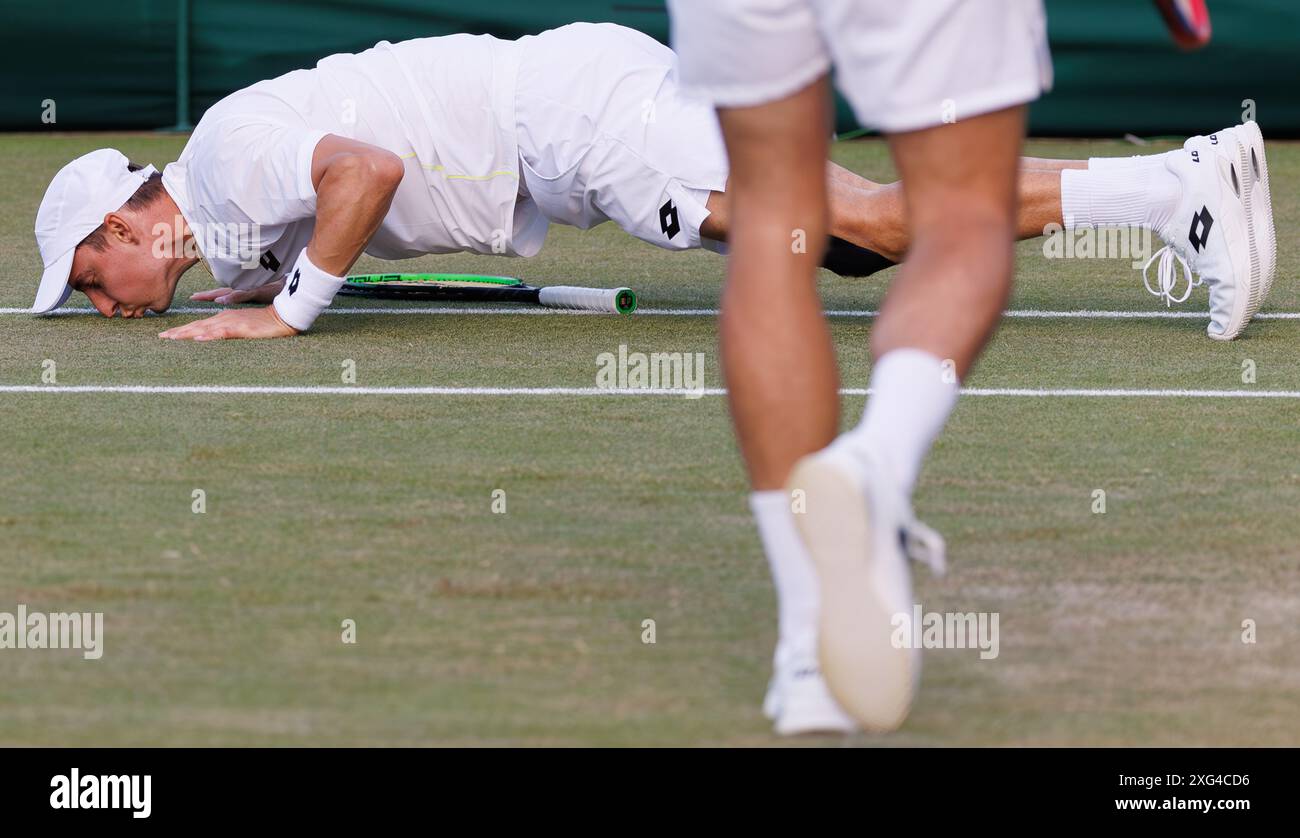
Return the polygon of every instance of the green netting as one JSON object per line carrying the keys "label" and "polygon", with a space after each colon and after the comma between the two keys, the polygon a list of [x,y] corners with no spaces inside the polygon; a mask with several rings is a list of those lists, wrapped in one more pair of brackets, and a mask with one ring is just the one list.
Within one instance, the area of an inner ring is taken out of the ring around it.
{"label": "green netting", "polygon": [[[1215,43],[1200,54],[1182,54],[1173,47],[1154,8],[1144,0],[1049,0],[1047,4],[1057,80],[1055,91],[1032,108],[1031,131],[1041,134],[1177,134],[1203,131],[1238,121],[1248,99],[1270,135],[1300,134],[1300,3],[1293,0],[1236,0],[1211,4]],[[231,90],[311,63],[332,52],[361,50],[382,39],[394,40],[464,31],[513,37],[577,20],[611,21],[635,27],[666,41],[668,26],[662,0],[631,2],[500,0],[491,4],[419,0],[190,0],[191,80],[189,98],[193,118]],[[3,2],[4,84],[0,86],[0,128],[9,130],[150,129],[173,125],[177,118],[177,0],[125,0],[116,4],[71,0],[56,3]],[[46,100],[55,101],[56,123],[42,123]],[[840,103],[839,129],[853,128],[851,113]]]}

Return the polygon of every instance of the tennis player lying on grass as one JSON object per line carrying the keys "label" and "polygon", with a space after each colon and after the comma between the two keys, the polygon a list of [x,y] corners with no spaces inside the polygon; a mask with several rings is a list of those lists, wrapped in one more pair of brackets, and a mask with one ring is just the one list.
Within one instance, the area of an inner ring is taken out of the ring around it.
{"label": "tennis player lying on grass", "polygon": [[[306,330],[339,290],[344,276],[363,252],[386,260],[453,252],[530,256],[540,251],[550,222],[589,228],[609,219],[642,240],[670,249],[721,246],[728,236],[727,157],[711,105],[680,92],[674,52],[637,31],[610,24],[575,24],[514,41],[466,35],[413,40],[325,58],[313,69],[296,71],[231,94],[206,112],[178,159],[163,169],[133,167],[120,152],[104,148],[72,161],[55,176],[39,208],[35,230],[45,268],[32,311],[50,313],[78,289],[105,316],[137,317],[168,309],[180,276],[202,256],[221,286],[194,299],[270,305],[231,310],[161,332],[166,339],[282,338]],[[1038,237],[1048,224],[1144,225],[1170,243],[1155,293],[1171,299],[1177,259],[1197,271],[1210,290],[1210,337],[1229,339],[1240,333],[1266,295],[1275,263],[1272,224],[1250,226],[1229,167],[1180,149],[1159,156],[1087,161],[1024,160],[1020,181],[1019,236]],[[831,240],[823,264],[840,275],[867,275],[903,258],[908,246],[907,218],[898,184],[881,186],[828,162]],[[1262,140],[1253,124],[1237,129],[1266,192],[1267,181]],[[794,245],[798,231],[778,231]]]}

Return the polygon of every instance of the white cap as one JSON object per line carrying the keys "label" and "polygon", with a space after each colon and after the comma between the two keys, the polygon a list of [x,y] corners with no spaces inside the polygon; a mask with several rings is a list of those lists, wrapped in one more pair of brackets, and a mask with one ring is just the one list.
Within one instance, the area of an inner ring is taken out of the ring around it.
{"label": "white cap", "polygon": [[106,215],[121,208],[156,170],[152,165],[133,172],[128,170],[129,159],[116,149],[99,149],[76,159],[65,165],[54,177],[41,202],[36,219],[35,232],[44,267],[44,271],[32,309],[33,313],[45,313],[60,307],[72,293],[68,281],[76,246],[102,224]]}

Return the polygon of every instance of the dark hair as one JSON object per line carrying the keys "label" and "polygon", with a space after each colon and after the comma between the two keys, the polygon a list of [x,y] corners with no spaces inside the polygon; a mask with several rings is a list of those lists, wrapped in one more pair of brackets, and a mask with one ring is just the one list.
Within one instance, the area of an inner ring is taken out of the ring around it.
{"label": "dark hair", "polygon": [[[148,178],[125,203],[122,208],[127,210],[138,211],[145,209],[163,194],[162,177],[160,173],[155,173]],[[107,228],[102,224],[80,242],[78,246],[87,246],[98,252],[104,252],[108,246]],[[128,163],[128,170],[132,172],[138,171],[144,168],[142,164]]]}

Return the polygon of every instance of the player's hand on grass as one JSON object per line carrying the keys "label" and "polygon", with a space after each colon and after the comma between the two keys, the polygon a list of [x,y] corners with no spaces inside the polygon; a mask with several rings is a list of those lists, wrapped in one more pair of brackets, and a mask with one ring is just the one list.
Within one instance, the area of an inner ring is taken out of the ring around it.
{"label": "player's hand on grass", "polygon": [[223,311],[211,317],[196,321],[161,332],[158,336],[163,339],[204,341],[230,339],[257,339],[286,337],[296,335],[297,331],[283,322],[271,305],[263,308],[234,309]]}
{"label": "player's hand on grass", "polygon": [[249,290],[238,290],[227,287],[218,288],[200,292],[191,295],[190,299],[194,301],[209,301],[224,305],[233,305],[243,303],[256,303],[269,304],[279,292],[283,285],[283,280]]}

